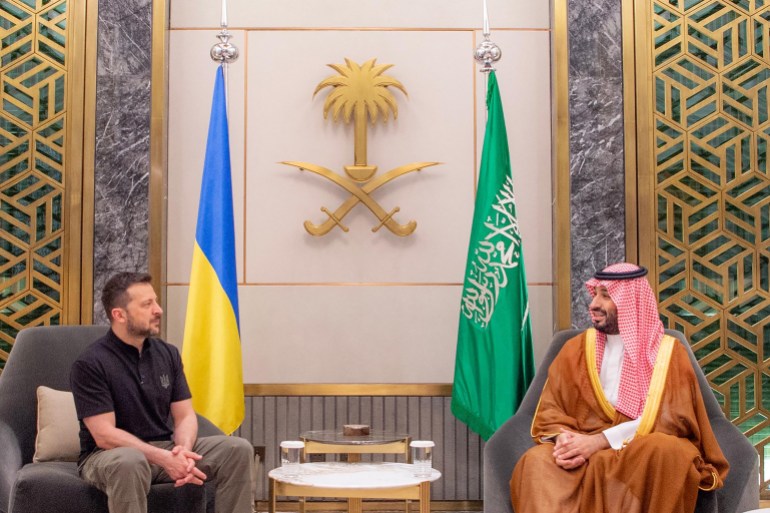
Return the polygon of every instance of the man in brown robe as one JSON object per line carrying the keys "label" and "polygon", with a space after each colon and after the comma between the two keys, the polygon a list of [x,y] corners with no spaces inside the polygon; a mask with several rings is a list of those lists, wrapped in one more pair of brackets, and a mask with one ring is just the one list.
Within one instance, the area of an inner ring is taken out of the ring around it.
{"label": "man in brown robe", "polygon": [[699,489],[712,490],[721,487],[729,466],[712,432],[696,377],[685,348],[675,339],[664,334],[653,292],[645,278],[646,269],[632,264],[612,264],[586,283],[593,299],[589,308],[594,327],[567,342],[551,365],[531,430],[536,446],[527,451],[515,466],[511,481],[511,497],[515,513],[591,513],[595,512],[652,513],[690,513],[694,511]]}

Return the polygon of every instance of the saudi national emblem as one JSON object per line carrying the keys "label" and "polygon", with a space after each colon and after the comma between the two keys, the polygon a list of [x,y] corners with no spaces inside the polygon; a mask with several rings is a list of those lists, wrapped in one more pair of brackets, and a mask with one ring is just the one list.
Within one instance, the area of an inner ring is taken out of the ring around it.
{"label": "saudi national emblem", "polygon": [[402,225],[393,218],[401,210],[397,205],[388,211],[371,197],[371,193],[390,181],[403,175],[439,164],[438,162],[417,162],[400,166],[373,179],[378,167],[367,163],[367,119],[374,125],[380,118],[386,123],[390,113],[397,119],[398,109],[394,95],[389,88],[396,88],[406,95],[405,87],[397,80],[384,74],[392,65],[376,65],[376,59],[372,59],[360,65],[346,58],[346,64],[329,64],[339,74],[324,79],[315,89],[314,95],[325,88],[332,88],[325,101],[323,113],[326,119],[331,111],[333,121],[343,120],[346,124],[353,120],[354,126],[354,165],[344,167],[347,176],[340,175],[325,167],[307,162],[285,161],[284,164],[312,172],[329,180],[350,193],[348,199],[332,211],[322,206],[321,211],[328,217],[320,224],[315,224],[308,220],[304,223],[305,228],[311,235],[320,236],[328,234],[336,225],[345,232],[350,231],[341,221],[359,202],[367,207],[377,218],[378,224],[371,229],[374,233],[384,226],[397,236],[407,236],[413,233],[417,224],[414,220]]}

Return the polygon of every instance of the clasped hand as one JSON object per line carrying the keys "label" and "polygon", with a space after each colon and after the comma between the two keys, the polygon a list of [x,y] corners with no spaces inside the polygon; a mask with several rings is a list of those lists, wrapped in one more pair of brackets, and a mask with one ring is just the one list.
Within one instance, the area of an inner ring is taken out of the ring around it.
{"label": "clasped hand", "polygon": [[169,456],[163,466],[168,475],[175,480],[175,487],[179,487],[189,483],[199,485],[203,484],[207,477],[201,470],[196,467],[196,461],[202,460],[202,456],[179,445],[177,445],[169,452]]}
{"label": "clasped hand", "polygon": [[590,435],[572,432],[562,428],[561,433],[557,436],[553,452],[553,454],[556,464],[562,468],[568,470],[577,468],[586,463],[590,456],[600,450],[611,447],[606,437],[601,433]]}

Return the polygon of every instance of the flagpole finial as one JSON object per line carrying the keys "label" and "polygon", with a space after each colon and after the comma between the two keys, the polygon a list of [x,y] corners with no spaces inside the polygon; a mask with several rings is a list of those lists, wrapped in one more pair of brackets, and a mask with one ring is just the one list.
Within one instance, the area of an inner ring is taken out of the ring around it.
{"label": "flagpole finial", "polygon": [[502,51],[496,44],[489,40],[488,34],[485,34],[484,41],[475,49],[474,58],[478,63],[482,65],[480,72],[488,73],[495,70],[491,63],[499,61],[502,55]]}
{"label": "flagpole finial", "polygon": [[500,59],[502,53],[499,47],[494,43],[490,41],[490,28],[487,4],[487,0],[483,0],[483,41],[475,50],[474,57],[477,62],[482,65],[480,72],[487,73],[496,69],[491,65]]}
{"label": "flagpole finial", "polygon": [[223,64],[228,64],[236,61],[239,56],[239,51],[236,46],[229,42],[229,40],[232,36],[228,31],[226,27],[223,27],[221,31],[216,35],[220,42],[212,46],[210,53],[211,58],[216,62]]}

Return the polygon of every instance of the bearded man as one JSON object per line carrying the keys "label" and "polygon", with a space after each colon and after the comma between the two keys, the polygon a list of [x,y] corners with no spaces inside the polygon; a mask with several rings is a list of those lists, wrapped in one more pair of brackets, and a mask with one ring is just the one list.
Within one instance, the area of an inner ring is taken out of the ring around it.
{"label": "bearded man", "polygon": [[593,327],[567,342],[551,364],[531,430],[536,445],[527,451],[515,466],[511,481],[511,500],[516,513],[573,513],[606,512],[654,513],[694,512],[699,489],[712,490],[721,487],[729,466],[712,432],[696,377],[685,348],[674,338],[666,335],[659,317],[655,297],[645,277],[647,269],[626,263],[612,265],[597,273],[586,285],[593,298],[589,308]]}
{"label": "bearded man", "polygon": [[147,513],[147,493],[152,483],[173,483],[177,486],[199,486],[212,477],[216,483],[215,513],[251,513],[253,508],[252,481],[254,470],[251,445],[244,439],[232,436],[198,437],[198,424],[178,350],[158,337],[162,312],[148,274],[123,272],[109,279],[102,292],[102,302],[110,323],[110,330],[86,349],[72,365],[70,380],[80,426],[81,455],[78,462],[81,478],[107,494],[109,513]]}

